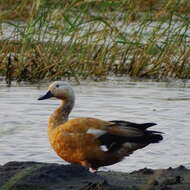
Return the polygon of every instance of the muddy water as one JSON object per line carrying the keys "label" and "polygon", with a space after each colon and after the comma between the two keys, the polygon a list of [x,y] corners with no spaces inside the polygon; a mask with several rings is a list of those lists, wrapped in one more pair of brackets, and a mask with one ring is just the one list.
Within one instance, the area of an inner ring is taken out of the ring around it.
{"label": "muddy water", "polygon": [[[160,168],[166,168],[170,166],[176,166],[182,164],[190,168],[190,147],[190,83],[176,82],[152,82],[148,81],[138,82],[130,81],[123,78],[118,78],[103,82],[84,82],[79,86],[73,85],[77,98],[75,107],[70,116],[72,118],[84,116],[101,118],[106,120],[121,119],[136,122],[156,122],[158,125],[153,128],[164,132],[164,141],[158,144],[151,145],[141,150],[137,151],[119,163],[105,168],[120,171],[132,171],[143,167]],[[20,161],[27,161],[50,162],[64,163],[53,151],[48,143],[47,134],[47,120],[50,113],[55,109],[59,102],[55,100],[38,101],[37,98],[45,92],[47,84],[36,85],[23,84],[19,86],[14,84],[11,88],[6,87],[1,81],[0,86],[0,164],[15,160]]]}

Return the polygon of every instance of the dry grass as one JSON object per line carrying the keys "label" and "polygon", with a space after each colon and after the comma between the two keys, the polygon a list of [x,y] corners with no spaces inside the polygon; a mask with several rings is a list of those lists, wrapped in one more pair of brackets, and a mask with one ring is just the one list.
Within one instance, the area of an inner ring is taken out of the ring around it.
{"label": "dry grass", "polygon": [[69,78],[74,77],[77,81],[91,77],[95,80],[104,80],[109,74],[121,75],[126,74],[136,77],[143,77],[163,79],[167,77],[182,78],[190,78],[190,27],[188,22],[190,10],[190,2],[186,0],[129,0],[107,1],[93,1],[75,0],[63,1],[59,0],[53,1],[40,0],[30,1],[8,0],[6,4],[0,1],[0,14],[1,20],[0,31],[3,35],[5,32],[3,23],[15,30],[11,35],[0,40],[0,73],[8,78],[7,81],[15,79],[18,81],[24,80],[33,81],[44,79],[53,80],[65,77]]}

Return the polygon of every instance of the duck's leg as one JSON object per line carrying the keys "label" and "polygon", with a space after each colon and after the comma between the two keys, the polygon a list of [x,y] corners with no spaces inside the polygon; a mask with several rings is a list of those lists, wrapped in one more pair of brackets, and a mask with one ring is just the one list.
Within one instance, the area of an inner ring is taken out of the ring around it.
{"label": "duck's leg", "polygon": [[89,162],[85,161],[81,161],[80,163],[83,167],[88,168],[88,170],[92,173],[96,173],[97,169],[92,168],[91,164]]}
{"label": "duck's leg", "polygon": [[97,171],[97,169],[89,168],[89,171],[92,173],[96,173]]}

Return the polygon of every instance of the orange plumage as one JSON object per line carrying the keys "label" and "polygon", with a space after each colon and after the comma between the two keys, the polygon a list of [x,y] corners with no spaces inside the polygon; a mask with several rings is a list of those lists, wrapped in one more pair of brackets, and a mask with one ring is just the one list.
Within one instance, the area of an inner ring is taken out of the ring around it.
{"label": "orange plumage", "polygon": [[72,89],[69,84],[61,81],[57,81],[50,85],[49,90],[43,97],[39,98],[39,100],[55,97],[62,100],[61,104],[54,112],[50,117],[48,123],[48,132],[49,140],[51,145],[55,151],[60,157],[66,161],[73,163],[77,163],[81,165],[95,170],[99,167],[113,164],[118,162],[136,150],[144,147],[151,143],[156,143],[163,139],[160,132],[147,130],[148,127],[155,125],[154,123],[150,123],[138,124],[130,122],[124,121],[104,121],[99,119],[93,118],[79,118],[68,120],[68,116],[74,105],[74,99],[75,101],[74,93]]}
{"label": "orange plumage", "polygon": [[106,127],[103,127],[109,123],[103,121],[91,118],[76,118],[78,119],[74,119],[70,120],[56,128],[52,130],[52,129],[49,125],[49,128],[48,133],[50,142],[52,146],[59,156],[63,159],[69,162],[75,163],[79,163],[83,166],[82,162],[86,160],[97,159],[95,158],[103,155],[105,156],[103,151],[101,151],[100,146],[100,144],[96,138],[93,134],[88,134],[87,132],[89,128],[102,129]]}

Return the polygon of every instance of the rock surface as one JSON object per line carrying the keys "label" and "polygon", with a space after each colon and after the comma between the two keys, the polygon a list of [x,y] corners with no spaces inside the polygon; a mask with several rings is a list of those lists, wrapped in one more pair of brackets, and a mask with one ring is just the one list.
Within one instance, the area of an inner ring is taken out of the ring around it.
{"label": "rock surface", "polygon": [[182,166],[173,169],[173,168],[154,170],[145,168],[131,173],[125,173],[109,171],[110,172],[103,172],[91,173],[86,169],[77,165],[64,165],[43,163],[31,162],[10,162],[0,167],[0,190],[183,190],[190,190],[190,170]]}

